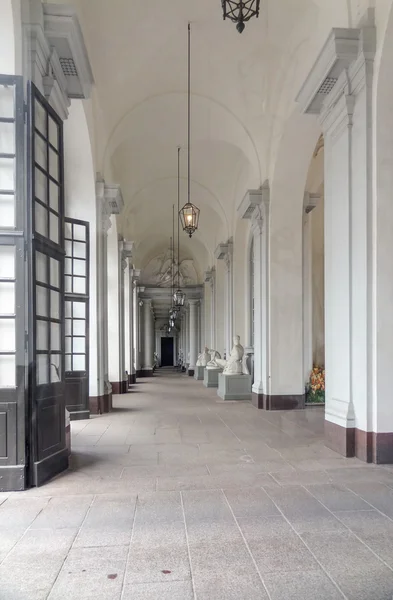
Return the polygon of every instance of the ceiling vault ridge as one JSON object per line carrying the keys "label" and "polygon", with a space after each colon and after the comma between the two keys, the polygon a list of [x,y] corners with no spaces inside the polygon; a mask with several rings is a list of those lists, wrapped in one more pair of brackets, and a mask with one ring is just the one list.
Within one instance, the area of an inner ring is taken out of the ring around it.
{"label": "ceiling vault ridge", "polygon": [[[103,156],[103,169],[105,173],[105,167],[110,157],[108,154],[110,151],[111,143],[114,138],[117,131],[123,129],[123,124],[133,112],[151,100],[172,95],[187,95],[187,90],[183,91],[168,91],[150,95],[138,102],[122,115],[112,130],[108,137]],[[262,184],[261,161],[256,143],[250,131],[239,117],[230,109],[226,105],[212,97],[201,93],[191,92],[191,97],[202,98],[210,102],[224,110],[227,114],[231,116],[244,131],[252,146],[255,156],[258,168],[258,174],[260,182]],[[114,150],[110,153],[113,154]]]}
{"label": "ceiling vault ridge", "polygon": [[[133,207],[133,200],[143,192],[156,183],[158,183],[166,181],[177,180],[177,176],[175,174],[174,176],[162,177],[154,179],[148,182],[148,183],[137,190],[131,195],[130,202],[127,203],[124,211],[123,212],[123,218],[128,217]],[[207,186],[195,179],[191,177],[190,181],[203,189],[208,192],[211,197],[215,199],[222,213],[222,217],[224,218],[224,222],[229,232],[229,227],[228,218],[225,209],[222,204],[218,196]],[[188,181],[186,176],[181,176],[180,180]]]}

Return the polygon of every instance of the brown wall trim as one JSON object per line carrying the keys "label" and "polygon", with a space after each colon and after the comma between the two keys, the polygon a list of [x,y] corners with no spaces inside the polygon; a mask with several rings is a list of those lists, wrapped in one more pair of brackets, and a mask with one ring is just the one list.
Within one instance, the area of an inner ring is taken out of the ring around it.
{"label": "brown wall trim", "polygon": [[253,392],[252,395],[252,403],[257,409],[274,410],[286,410],[303,409],[305,406],[305,395],[275,395],[257,394]]}
{"label": "brown wall trim", "polygon": [[91,414],[96,414],[94,415],[109,413],[112,409],[112,394],[106,394],[106,395],[95,397],[89,397],[89,405]]}
{"label": "brown wall trim", "polygon": [[194,369],[188,369],[188,375],[192,377],[193,375],[194,377],[194,371],[195,373]]}
{"label": "brown wall trim", "polygon": [[355,428],[348,429],[325,420],[325,440],[328,447],[347,457],[355,457],[365,462],[380,464],[393,464],[393,432],[383,433],[368,432]]}
{"label": "brown wall trim", "polygon": [[326,446],[342,455],[346,457],[355,457],[355,428],[345,428],[329,421],[325,420],[325,442]]}
{"label": "brown wall trim", "polygon": [[127,393],[128,389],[128,385],[127,381],[122,381],[120,382],[111,382],[112,388],[112,394],[123,394]]}
{"label": "brown wall trim", "polygon": [[140,377],[152,377],[153,375],[153,369],[142,369],[140,373]]}
{"label": "brown wall trim", "polygon": [[128,384],[131,385],[136,383],[136,375],[135,373],[133,374],[129,374],[128,377]]}

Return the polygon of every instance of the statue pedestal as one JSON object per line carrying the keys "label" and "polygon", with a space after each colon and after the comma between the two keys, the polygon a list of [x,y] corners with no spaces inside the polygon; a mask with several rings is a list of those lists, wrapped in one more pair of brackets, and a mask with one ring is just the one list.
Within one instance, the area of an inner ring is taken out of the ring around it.
{"label": "statue pedestal", "polygon": [[204,380],[204,372],[206,367],[197,365],[195,368],[194,376],[195,380]]}
{"label": "statue pedestal", "polygon": [[204,373],[204,378],[203,382],[205,387],[210,388],[214,387],[217,388],[218,386],[218,381],[219,375],[223,374],[222,373],[222,370],[218,369],[209,369],[205,368]]}
{"label": "statue pedestal", "polygon": [[251,391],[252,379],[251,375],[239,374],[241,375],[227,375],[220,372],[218,379],[218,389],[217,393],[223,400],[240,401],[250,401],[252,397]]}

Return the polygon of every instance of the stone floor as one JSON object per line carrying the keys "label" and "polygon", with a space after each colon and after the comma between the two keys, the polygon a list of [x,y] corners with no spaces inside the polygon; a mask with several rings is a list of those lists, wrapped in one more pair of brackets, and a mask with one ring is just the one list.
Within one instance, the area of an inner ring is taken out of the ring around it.
{"label": "stone floor", "polygon": [[163,371],[153,378],[137,382],[131,394],[115,398],[113,413],[72,424],[73,452],[70,470],[42,488],[14,494],[0,494],[0,600],[192,600],[339,600],[393,600],[393,467],[379,467],[343,458],[323,446],[323,409],[313,408],[297,412],[257,412],[249,403],[218,403],[216,392],[189,377]]}

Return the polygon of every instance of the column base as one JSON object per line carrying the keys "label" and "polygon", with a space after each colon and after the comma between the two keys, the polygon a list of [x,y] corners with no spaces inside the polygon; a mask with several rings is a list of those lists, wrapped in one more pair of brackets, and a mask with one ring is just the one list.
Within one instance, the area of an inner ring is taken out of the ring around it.
{"label": "column base", "polygon": [[119,382],[111,382],[112,389],[112,393],[118,395],[127,393],[128,389],[128,386],[127,381],[121,381]]}
{"label": "column base", "polygon": [[140,376],[140,377],[144,378],[145,377],[152,377],[153,375],[153,369],[151,368],[147,368],[145,369],[141,369]]}
{"label": "column base", "polygon": [[346,457],[355,457],[355,428],[346,428],[329,421],[325,420],[325,443],[327,447]]}
{"label": "column base", "polygon": [[368,432],[355,428],[346,428],[325,420],[325,440],[326,446],[344,456],[349,457],[355,457],[367,463],[384,464],[393,464],[393,432],[383,433]]}
{"label": "column base", "polygon": [[257,409],[272,410],[286,410],[305,409],[305,394],[293,395],[269,395],[252,392],[252,403]]}
{"label": "column base", "polygon": [[89,397],[89,403],[90,413],[95,415],[104,414],[108,413],[112,411],[112,393],[106,394],[101,396],[93,397]]}
{"label": "column base", "polygon": [[135,384],[136,382],[136,375],[135,373],[133,374],[129,374],[128,377],[128,384],[131,385]]}

